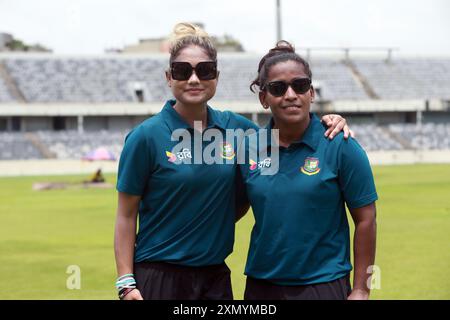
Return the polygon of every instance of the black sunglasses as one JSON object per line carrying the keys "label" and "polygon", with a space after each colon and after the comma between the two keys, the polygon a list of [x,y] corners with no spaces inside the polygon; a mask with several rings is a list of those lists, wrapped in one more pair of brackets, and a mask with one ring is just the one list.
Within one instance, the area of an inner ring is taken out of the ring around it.
{"label": "black sunglasses", "polygon": [[287,91],[289,86],[293,89],[296,94],[303,94],[310,90],[311,86],[311,79],[307,78],[298,78],[293,80],[293,81],[289,83],[282,81],[277,81],[269,82],[262,90],[268,89],[267,90],[270,94],[276,97],[284,96]]}
{"label": "black sunglasses", "polygon": [[172,62],[171,67],[171,75],[174,80],[184,81],[189,80],[192,75],[193,71],[194,71],[199,80],[211,80],[217,78],[217,62],[213,61],[203,61],[205,62],[200,62],[194,67],[188,62]]}

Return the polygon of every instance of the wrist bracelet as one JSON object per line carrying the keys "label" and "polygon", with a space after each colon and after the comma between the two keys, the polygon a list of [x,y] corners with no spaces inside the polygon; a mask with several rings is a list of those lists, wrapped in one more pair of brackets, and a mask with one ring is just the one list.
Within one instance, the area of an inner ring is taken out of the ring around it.
{"label": "wrist bracelet", "polygon": [[119,294],[119,299],[122,300],[132,291],[137,288],[126,288],[122,290],[121,291]]}
{"label": "wrist bracelet", "polygon": [[118,278],[117,279],[115,284],[116,288],[119,292],[123,289],[126,288],[135,288],[136,286],[136,282],[133,274],[126,274],[124,275],[123,275]]}

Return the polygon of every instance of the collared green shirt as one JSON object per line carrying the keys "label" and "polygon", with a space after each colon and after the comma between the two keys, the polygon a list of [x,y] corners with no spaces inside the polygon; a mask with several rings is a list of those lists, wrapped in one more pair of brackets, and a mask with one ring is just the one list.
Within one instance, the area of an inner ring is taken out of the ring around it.
{"label": "collared green shirt", "polygon": [[[178,152],[170,152],[180,141],[171,141],[172,133],[178,129],[185,129],[192,133],[193,129],[182,119],[173,107],[175,100],[169,100],[160,113],[146,120],[131,131],[126,138],[119,165],[117,190],[128,194],[141,196],[139,208],[139,229],[136,241],[135,262],[148,261],[161,261],[189,266],[203,266],[223,263],[226,257],[232,252],[234,239],[235,209],[235,189],[237,166],[234,160],[235,149],[223,148],[224,155],[232,159],[226,164],[195,164],[192,158],[194,150],[188,146]],[[222,132],[227,129],[257,129],[256,125],[244,117],[231,112],[221,112],[208,107],[208,129],[216,128]],[[203,148],[209,143],[204,142]]]}
{"label": "collared green shirt", "polygon": [[[315,115],[311,115],[311,121],[301,140],[293,143],[287,148],[279,147],[279,169],[275,175],[264,175],[260,173],[274,163],[275,159],[251,159],[244,165],[240,166],[249,199],[254,213],[255,223],[252,233],[245,273],[254,278],[268,280],[279,285],[303,285],[333,281],[348,274],[352,268],[350,261],[349,227],[345,207],[357,208],[372,204],[377,198],[373,176],[366,153],[352,137],[345,141],[342,132],[331,141],[324,136],[325,128]],[[244,148],[249,152],[248,138]],[[272,120],[267,129],[271,129],[273,124]]]}

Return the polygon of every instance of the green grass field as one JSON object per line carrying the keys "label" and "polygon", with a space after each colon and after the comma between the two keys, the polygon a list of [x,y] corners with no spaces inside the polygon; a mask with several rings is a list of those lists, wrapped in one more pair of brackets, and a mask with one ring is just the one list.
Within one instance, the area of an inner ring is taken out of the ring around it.
{"label": "green grass field", "polygon": [[[116,277],[113,247],[113,236],[116,202],[115,189],[84,189],[74,190],[32,191],[33,182],[54,181],[82,181],[87,176],[39,177],[0,178],[0,275],[10,284],[0,291],[0,299],[116,299],[114,283]],[[379,196],[378,207],[378,228],[376,264],[381,268],[381,289],[372,291],[371,299],[450,299],[450,165],[416,165],[412,166],[393,166],[373,167]],[[253,217],[249,214],[237,224],[235,250],[227,261],[232,270],[235,298],[242,299],[245,279],[243,272]],[[69,265],[78,265],[81,270],[81,290],[70,290],[66,288],[66,281],[69,276],[66,272]],[[106,179],[115,184],[115,177],[111,175]]]}

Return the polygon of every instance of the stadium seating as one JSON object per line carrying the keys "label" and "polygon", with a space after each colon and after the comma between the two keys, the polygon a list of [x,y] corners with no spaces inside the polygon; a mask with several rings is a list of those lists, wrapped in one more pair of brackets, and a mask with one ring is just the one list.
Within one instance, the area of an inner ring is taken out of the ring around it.
{"label": "stadium seating", "polygon": [[3,80],[3,79],[0,78],[0,102],[15,102],[15,100],[13,96],[12,96]]}
{"label": "stadium seating", "polygon": [[16,133],[2,132],[0,135],[0,159],[3,160],[31,159],[39,159],[43,158],[42,155],[36,147],[26,138],[25,134],[20,132]]}
{"label": "stadium seating", "polygon": [[[83,102],[87,103],[110,102],[132,102],[136,100],[132,87],[135,82],[143,83],[145,87],[145,100],[151,102],[158,102],[164,100],[170,96],[170,92],[165,82],[164,71],[167,67],[167,59],[159,57],[147,58],[57,58],[5,58],[4,63],[9,73],[28,102]],[[220,78],[216,96],[216,100],[233,101],[255,100],[255,96],[249,89],[249,85],[255,77],[259,60],[257,56],[224,56],[219,57]],[[342,62],[331,60],[313,60],[312,65],[314,80],[321,85],[321,98],[328,100],[339,99],[367,99],[366,94],[358,83],[353,79],[349,70]],[[7,101],[6,97],[0,96],[0,101]]]}
{"label": "stadium seating", "polygon": [[390,62],[382,62],[379,60],[368,60],[358,59],[353,61],[361,73],[362,73],[376,93],[382,99],[430,99],[434,98],[443,99],[450,99],[450,59],[396,59]]}
{"label": "stadium seating", "polygon": [[247,57],[219,57],[218,64],[218,68],[220,72],[218,85],[215,99],[225,101],[244,101],[255,100],[255,94],[250,91],[249,87],[252,81],[256,78],[257,68],[259,61],[253,57]]}
{"label": "stadium seating", "polygon": [[54,153],[58,159],[80,159],[89,152],[99,147],[104,147],[112,153],[117,159],[120,155],[124,142],[125,132],[104,131],[79,133],[75,131],[60,131],[56,132],[42,131],[37,133],[37,135],[43,144],[46,145],[50,152]]}
{"label": "stadium seating", "polygon": [[393,137],[389,135],[385,127],[377,126],[373,124],[368,124],[366,125],[351,125],[352,130],[355,132],[357,140],[360,144],[366,151],[385,150],[401,150],[405,148],[397,141]]}
{"label": "stadium seating", "polygon": [[15,81],[28,102],[81,102],[88,103],[111,102],[131,102],[135,101],[132,84],[138,82],[146,83],[146,100],[151,101],[161,101],[166,99],[170,93],[165,83],[164,70],[166,63],[164,59],[86,59],[68,59],[38,58],[32,59],[19,58],[15,59],[7,59],[4,63],[11,76]]}
{"label": "stadium seating", "polygon": [[[83,102],[87,103],[110,102],[130,102],[137,101],[133,89],[135,83],[142,84],[146,102],[160,102],[171,96],[165,81],[164,71],[167,67],[168,59],[161,56],[135,57],[121,56],[96,58],[34,57],[33,58],[6,56],[0,58],[6,69],[28,102]],[[358,72],[362,75],[378,97],[383,99],[450,98],[450,59],[395,59],[388,62],[375,59],[356,59],[352,61]],[[357,100],[370,98],[359,81],[352,73],[352,71],[342,60],[319,58],[310,60],[314,80],[320,87],[321,98],[327,100]],[[227,101],[245,101],[256,99],[249,89],[249,85],[255,76],[260,57],[253,55],[220,55],[219,60],[220,76],[216,99]],[[12,100],[0,78],[0,103]]]}
{"label": "stadium seating", "polygon": [[[352,128],[357,136],[357,140],[366,151],[391,150],[403,150],[408,149],[415,150],[450,149],[450,124],[434,124],[430,123],[419,126],[412,124],[392,124],[388,126],[377,126],[373,124],[353,124]],[[110,151],[118,158],[122,150],[126,132],[103,131],[79,133],[75,131],[40,131],[35,133],[40,142],[52,153],[56,155],[56,159],[80,159],[90,151],[99,147],[104,147]],[[26,133],[14,133],[2,132],[0,136],[0,160],[23,159],[40,159],[44,158],[42,154],[26,137]],[[407,141],[406,145],[395,136],[400,136],[403,141]]]}
{"label": "stadium seating", "polygon": [[428,150],[437,149],[450,149],[450,124],[441,124],[427,123],[422,125],[408,124],[395,124],[389,125],[389,130],[400,135],[403,139],[408,140],[414,149]]}
{"label": "stadium seating", "polygon": [[344,65],[341,61],[335,60],[323,60],[325,59],[317,60],[313,59],[310,63],[314,81],[320,84],[320,88],[321,98],[325,100],[349,100],[368,99],[368,97],[361,85],[353,78],[349,68]]}
{"label": "stadium seating", "polygon": [[[28,103],[81,103],[136,102],[136,90],[143,90],[145,101],[160,103],[172,96],[163,74],[168,64],[167,56],[138,56],[68,57],[46,55],[38,56],[4,55],[0,58],[3,71],[8,73],[7,80],[15,83],[19,92]],[[352,59],[351,67],[340,59],[313,58],[310,62],[315,86],[320,89],[320,98],[326,100],[371,100],[366,91],[368,86],[379,99],[450,99],[450,59],[394,59],[388,62],[378,59]],[[59,159],[79,159],[92,149],[103,146],[110,150],[117,158],[120,154],[126,132],[101,131],[80,133],[73,131],[36,131],[32,139],[24,133],[0,132],[0,159],[39,159],[52,153]],[[391,124],[383,126],[372,124],[352,124],[352,129],[356,132],[359,143],[368,151],[381,150],[450,149],[450,125],[437,118],[430,118],[434,123],[426,122],[422,125],[408,124]],[[260,57],[255,55],[239,54],[221,54],[219,58],[220,77],[215,100],[224,102],[231,101],[255,101],[255,94],[248,89],[255,76]],[[5,82],[4,75],[0,77],[0,103],[17,102]],[[360,75],[366,83],[363,88]],[[359,75],[355,77],[355,69]]]}

